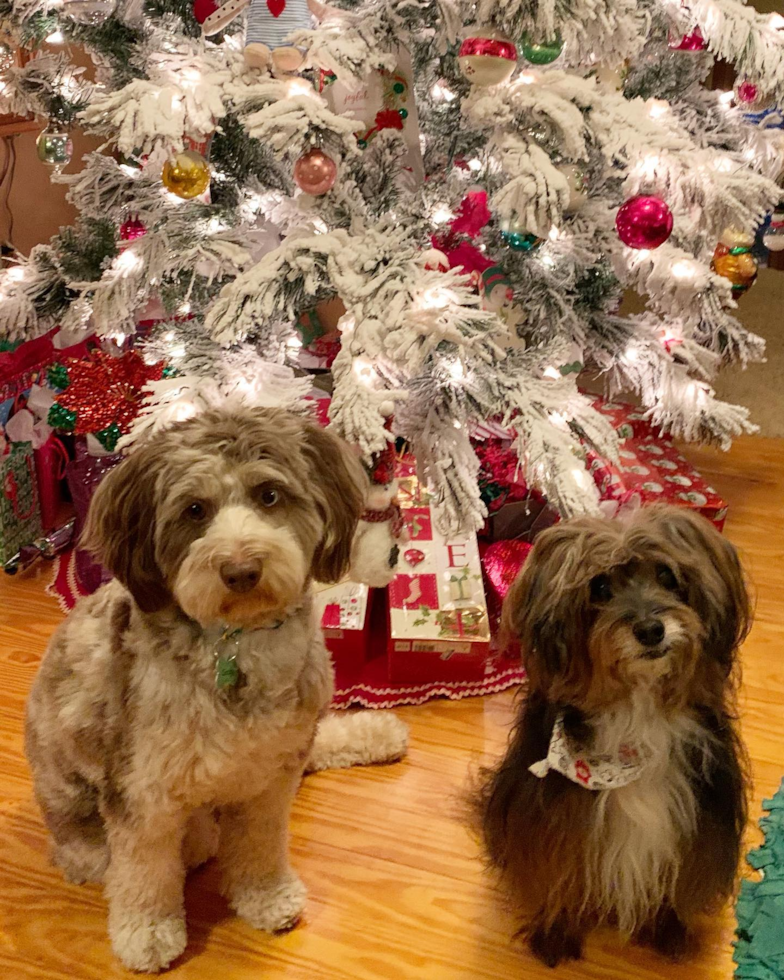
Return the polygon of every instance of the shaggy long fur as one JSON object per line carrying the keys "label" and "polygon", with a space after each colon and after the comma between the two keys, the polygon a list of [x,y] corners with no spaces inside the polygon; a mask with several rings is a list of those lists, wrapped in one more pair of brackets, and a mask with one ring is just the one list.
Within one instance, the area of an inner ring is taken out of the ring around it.
{"label": "shaggy long fur", "polygon": [[[224,891],[237,912],[258,929],[277,930],[292,927],[302,912],[305,890],[288,863],[287,830],[289,807],[312,749],[312,768],[399,757],[405,747],[405,731],[393,720],[331,722],[314,748],[315,729],[332,696],[332,669],[312,608],[309,581],[337,581],[347,569],[352,537],[363,506],[364,474],[347,447],[331,434],[279,410],[258,410],[232,414],[215,411],[171,428],[140,449],[107,476],[96,494],[88,520],[87,541],[116,579],[79,605],[52,638],[28,701],[26,743],[36,794],[54,841],[54,858],[71,881],[106,880],[111,943],[120,960],[134,970],[164,969],[186,946],[183,900],[184,870],[218,852]],[[225,624],[242,629],[236,649],[238,684],[218,689],[215,670],[216,644]]]}
{"label": "shaggy long fur", "polygon": [[[737,650],[749,626],[749,600],[735,549],[703,518],[680,508],[655,507],[642,510],[627,524],[587,518],[565,522],[542,533],[506,600],[504,626],[521,640],[529,687],[503,760],[485,775],[475,809],[489,859],[517,904],[533,951],[549,965],[580,956],[584,934],[594,925],[608,922],[676,958],[687,950],[694,916],[722,902],[733,892],[746,813],[746,783],[743,751],[735,729],[734,678]],[[617,788],[590,790],[551,770],[539,779],[527,767],[546,757],[555,719],[562,712],[568,739],[596,754],[616,754],[621,745],[636,745],[648,762],[639,780]],[[663,636],[639,640],[641,627],[656,621]]]}

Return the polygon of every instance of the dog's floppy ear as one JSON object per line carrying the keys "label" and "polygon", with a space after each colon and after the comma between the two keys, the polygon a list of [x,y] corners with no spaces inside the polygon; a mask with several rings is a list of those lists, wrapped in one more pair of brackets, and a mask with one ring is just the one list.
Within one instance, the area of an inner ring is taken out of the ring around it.
{"label": "dog's floppy ear", "polygon": [[171,601],[162,573],[155,560],[155,521],[156,503],[155,482],[163,456],[159,444],[159,439],[153,445],[141,447],[107,474],[99,486],[91,503],[82,542],[129,591],[140,608],[145,612],[159,611]]}
{"label": "dog's floppy ear", "polygon": [[668,507],[657,511],[663,532],[672,544],[680,565],[689,568],[689,603],[700,616],[708,631],[705,647],[708,654],[714,656],[728,673],[732,668],[735,652],[747,634],[751,624],[751,603],[742,567],[736,549],[705,517],[682,507]]}
{"label": "dog's floppy ear", "polygon": [[579,518],[560,523],[544,531],[538,536],[521,572],[505,598],[502,616],[502,630],[508,636],[515,636],[520,640],[525,664],[534,685],[545,684],[548,677],[569,672],[584,651],[587,631],[585,621],[591,562],[589,556],[595,544],[612,532],[608,522],[592,518]]}
{"label": "dog's floppy ear", "polygon": [[309,422],[305,430],[306,450],[312,481],[312,492],[321,513],[325,528],[314,557],[312,573],[317,581],[327,583],[339,581],[348,569],[352,544],[358,521],[364,509],[368,480],[359,462],[347,444],[335,435]]}

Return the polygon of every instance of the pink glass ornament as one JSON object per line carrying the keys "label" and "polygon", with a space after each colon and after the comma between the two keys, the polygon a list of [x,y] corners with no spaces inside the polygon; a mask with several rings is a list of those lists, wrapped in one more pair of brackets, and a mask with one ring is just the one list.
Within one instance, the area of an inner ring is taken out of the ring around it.
{"label": "pink glass ornament", "polygon": [[126,219],[121,226],[119,232],[121,240],[130,242],[144,236],[147,230],[144,224],[137,216],[133,216]]}
{"label": "pink glass ornament", "polygon": [[670,37],[668,45],[671,50],[677,50],[691,52],[700,52],[705,50],[707,45],[698,26],[691,33],[683,35],[679,37],[675,36]]}
{"label": "pink glass ornament", "polygon": [[337,164],[321,150],[314,147],[298,159],[294,167],[294,179],[299,188],[304,192],[314,196],[319,196],[325,194],[334,186],[337,175]]}
{"label": "pink glass ornament", "polygon": [[620,239],[627,246],[638,249],[655,249],[669,238],[673,228],[673,216],[667,204],[659,197],[639,195],[630,199],[619,208],[616,217],[616,228]]}

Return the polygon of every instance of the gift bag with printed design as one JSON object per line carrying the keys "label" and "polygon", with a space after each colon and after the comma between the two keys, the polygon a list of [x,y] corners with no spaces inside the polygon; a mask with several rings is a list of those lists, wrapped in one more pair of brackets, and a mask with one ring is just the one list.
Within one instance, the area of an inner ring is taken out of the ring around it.
{"label": "gift bag with printed design", "polygon": [[0,564],[5,564],[16,556],[22,547],[33,542],[42,532],[33,447],[30,443],[11,443],[9,452],[0,458]]}

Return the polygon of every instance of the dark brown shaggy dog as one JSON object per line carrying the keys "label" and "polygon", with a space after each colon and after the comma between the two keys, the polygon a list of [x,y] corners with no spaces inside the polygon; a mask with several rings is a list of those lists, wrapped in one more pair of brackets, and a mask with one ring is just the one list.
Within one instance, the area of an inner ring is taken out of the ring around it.
{"label": "dark brown shaggy dog", "polygon": [[477,807],[488,857],[520,909],[532,951],[549,966],[581,955],[583,937],[592,926],[606,921],[674,958],[687,951],[693,917],[718,905],[733,892],[746,813],[743,751],[734,727],[734,672],[738,647],[749,627],[749,601],[736,551],[705,519],[680,508],[654,507],[640,511],[629,524],[582,517],[556,526],[542,533],[505,604],[505,626],[521,640],[529,687],[503,760],[485,775]]}

